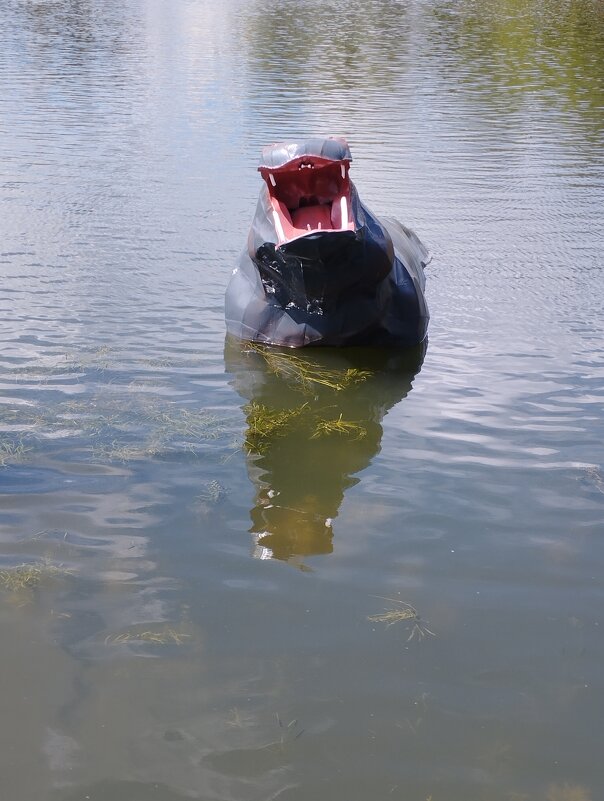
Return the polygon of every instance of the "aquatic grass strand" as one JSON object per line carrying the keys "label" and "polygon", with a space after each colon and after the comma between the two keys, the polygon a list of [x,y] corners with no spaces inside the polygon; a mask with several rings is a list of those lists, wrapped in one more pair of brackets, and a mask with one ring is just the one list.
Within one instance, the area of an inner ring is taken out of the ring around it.
{"label": "aquatic grass strand", "polygon": [[32,450],[32,448],[25,446],[21,440],[17,442],[9,440],[2,440],[0,443],[0,467],[4,467],[10,464],[23,461],[26,457],[26,453]]}
{"label": "aquatic grass strand", "polygon": [[270,372],[276,375],[294,382],[307,392],[316,389],[315,384],[338,392],[356,384],[363,382],[373,375],[371,371],[349,368],[345,370],[334,368],[330,369],[311,363],[306,359],[292,352],[284,352],[272,350],[263,345],[256,343],[249,343],[246,350],[259,354],[264,360]]}
{"label": "aquatic grass strand", "polygon": [[248,428],[244,445],[246,451],[259,453],[263,451],[273,438],[284,435],[289,424],[301,415],[309,406],[305,403],[293,409],[276,410],[256,401],[252,401],[244,406],[243,410],[247,417]]}
{"label": "aquatic grass strand", "polygon": [[354,440],[358,440],[364,438],[367,434],[367,429],[361,424],[351,421],[344,420],[341,413],[338,418],[334,420],[323,420],[318,422],[310,439],[316,439],[336,434],[346,436]]}
{"label": "aquatic grass strand", "polygon": [[61,567],[43,563],[41,564],[23,564],[0,570],[0,587],[12,592],[17,592],[21,590],[35,588],[48,578],[64,577],[69,571]]}
{"label": "aquatic grass strand", "polygon": [[416,638],[419,642],[427,636],[436,636],[434,632],[429,629],[421,618],[416,608],[412,605],[406,602],[396,599],[379,596],[373,596],[388,601],[396,606],[387,608],[381,613],[367,616],[367,621],[385,623],[387,628],[397,623],[407,623],[411,625],[410,633],[407,639],[408,642]]}

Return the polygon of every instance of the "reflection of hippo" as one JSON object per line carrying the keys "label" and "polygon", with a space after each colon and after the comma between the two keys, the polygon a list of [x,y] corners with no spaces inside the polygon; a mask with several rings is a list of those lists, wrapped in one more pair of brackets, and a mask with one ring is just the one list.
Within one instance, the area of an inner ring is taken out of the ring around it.
{"label": "reflection of hippo", "polygon": [[248,242],[226,292],[226,322],[229,333],[244,340],[296,347],[312,344],[335,345],[416,345],[425,339],[429,316],[424,294],[425,281],[424,268],[430,257],[416,235],[393,219],[378,220],[361,201],[348,173],[352,156],[345,139],[332,137],[272,145],[264,149],[259,170],[264,180]]}
{"label": "reflection of hippo", "polygon": [[[381,422],[386,412],[410,391],[414,377],[421,367],[424,346],[408,351],[357,349],[314,349],[310,351],[269,351],[230,340],[225,349],[226,368],[233,376],[233,386],[246,401],[248,473],[256,489],[256,503],[250,514],[257,557],[285,559],[332,552],[332,521],[337,515],[346,489],[359,482],[355,474],[367,467],[380,448],[382,433]],[[261,439],[253,438],[258,413],[286,420]]]}

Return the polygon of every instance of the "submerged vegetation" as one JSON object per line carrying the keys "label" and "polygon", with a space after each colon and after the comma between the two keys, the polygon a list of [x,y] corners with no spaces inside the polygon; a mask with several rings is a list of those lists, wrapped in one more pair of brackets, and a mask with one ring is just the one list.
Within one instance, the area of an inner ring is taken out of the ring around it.
{"label": "submerged vegetation", "polygon": [[[156,378],[144,375],[126,384],[119,379],[124,364],[109,346],[101,344],[98,348],[66,356],[67,368],[93,369],[103,383],[91,394],[79,394],[46,409],[42,406],[0,407],[0,420],[18,434],[14,439],[0,440],[0,468],[23,460],[32,448],[29,442],[37,440],[48,441],[74,437],[85,438],[82,449],[98,462],[130,462],[169,457],[175,453],[196,456],[213,441],[229,439],[221,443],[222,451],[234,452],[242,446],[241,438],[233,445],[233,434],[238,424],[209,409],[180,404],[166,394]],[[366,436],[367,429],[363,422],[346,419],[345,413],[327,403],[321,408],[315,408],[316,393],[330,393],[342,397],[344,390],[360,385],[375,374],[372,370],[326,365],[317,354],[303,354],[270,348],[256,343],[247,343],[244,351],[258,357],[269,374],[276,376],[301,395],[304,402],[289,408],[275,408],[253,399],[242,408],[247,417],[247,428],[243,440],[243,449],[249,453],[264,453],[271,443],[294,431],[310,440],[335,437],[359,440]],[[52,375],[64,373],[65,363],[52,368]],[[105,386],[102,376],[110,371],[111,379]],[[27,445],[19,438],[27,434]]]}
{"label": "submerged vegetation", "polygon": [[190,635],[168,628],[159,630],[147,630],[139,632],[134,632],[130,631],[115,635],[110,635],[104,639],[105,644],[109,645],[138,644],[142,643],[157,646],[176,645],[178,646],[183,645],[186,639],[191,639]]}
{"label": "submerged vegetation", "polygon": [[307,402],[291,410],[276,410],[256,401],[252,401],[244,406],[243,410],[247,417],[248,428],[244,445],[245,449],[250,452],[261,453],[265,450],[270,442],[276,437],[282,436],[291,422],[299,417],[308,407]]}
{"label": "submerged vegetation", "polygon": [[228,490],[218,480],[211,480],[204,485],[204,489],[198,494],[196,499],[198,508],[201,510],[205,510],[210,506],[216,505],[225,499],[228,494]]}
{"label": "submerged vegetation", "polygon": [[48,564],[43,563],[41,564],[22,564],[12,567],[0,570],[0,586],[9,591],[16,592],[26,589],[32,589],[38,586],[45,580],[51,578],[63,577],[70,573],[66,569]]}
{"label": "submerged vegetation", "polygon": [[590,790],[586,787],[582,785],[565,783],[563,784],[550,784],[547,791],[546,797],[546,801],[592,801],[592,796]]}
{"label": "submerged vegetation", "polygon": [[[169,387],[156,372],[149,372],[149,367],[176,367],[199,365],[200,359],[183,360],[136,358],[123,354],[106,344],[57,356],[55,363],[36,363],[13,371],[14,379],[38,386],[69,376],[72,383],[75,375],[78,391],[63,395],[63,401],[53,399],[48,405],[43,394],[31,403],[1,403],[0,411],[0,468],[23,460],[36,443],[82,438],[81,453],[84,458],[90,453],[92,460],[126,462],[151,459],[180,453],[196,455],[206,444],[233,432],[236,421],[227,420],[207,408],[196,408],[192,397],[182,402],[171,393]],[[84,372],[88,374],[86,384],[79,376]]]}
{"label": "submerged vegetation", "polygon": [[224,431],[224,425],[218,417],[204,409],[196,410],[184,408],[171,409],[168,411],[151,407],[146,409],[148,419],[155,424],[155,433],[158,438],[169,439],[179,436],[191,441],[206,439],[217,439]]}
{"label": "submerged vegetation", "polygon": [[25,458],[27,452],[31,450],[31,447],[26,447],[22,441],[0,440],[0,467],[4,467],[11,463],[20,462]]}
{"label": "submerged vegetation", "polygon": [[603,494],[604,494],[604,476],[601,470],[594,465],[590,465],[583,468],[581,477],[580,478],[581,482],[586,486],[596,490]]}
{"label": "submerged vegetation", "polygon": [[[157,386],[140,388],[129,385],[119,388],[107,387],[94,394],[71,398],[50,408],[33,407],[11,408],[0,406],[0,423],[17,432],[17,437],[0,439],[0,468],[24,460],[32,448],[29,442],[37,440],[57,440],[66,437],[86,437],[86,445],[95,460],[124,462],[154,458],[173,451],[195,454],[204,443],[218,440],[233,429],[227,421],[207,409],[183,406],[159,394]],[[28,445],[20,437],[27,433]]]}
{"label": "submerged vegetation", "polygon": [[[354,399],[346,390],[359,386],[375,375],[376,371],[341,365],[331,366],[327,363],[334,355],[293,351],[272,348],[258,343],[245,343],[243,353],[250,355],[270,375],[279,379],[279,383],[289,394],[290,406],[275,407],[253,399],[243,407],[248,426],[243,447],[249,453],[261,454],[266,452],[270,445],[291,434],[309,441],[332,437],[345,438],[351,441],[364,439],[368,433],[367,421],[347,418],[343,403]],[[295,405],[295,395],[305,402]]]}
{"label": "submerged vegetation", "polygon": [[367,435],[367,428],[358,422],[344,420],[341,413],[337,419],[322,419],[323,410],[314,410],[307,402],[291,409],[274,409],[255,400],[243,406],[248,425],[244,447],[250,453],[264,453],[273,441],[290,433],[293,427],[302,431],[309,430],[309,439],[317,439],[334,435],[345,436],[355,440],[361,439]]}
{"label": "submerged vegetation", "polygon": [[93,458],[103,461],[131,462],[158,456],[161,452],[162,448],[159,442],[152,441],[138,445],[123,443],[114,440],[110,443],[101,443],[93,448]]}
{"label": "submerged vegetation", "polygon": [[415,638],[420,641],[427,636],[436,636],[434,632],[429,629],[424,621],[422,621],[415,607],[408,603],[395,599],[376,596],[396,605],[385,609],[382,613],[371,615],[366,618],[370,621],[375,622],[385,623],[387,627],[401,622],[406,624],[410,627],[410,631],[407,642]]}

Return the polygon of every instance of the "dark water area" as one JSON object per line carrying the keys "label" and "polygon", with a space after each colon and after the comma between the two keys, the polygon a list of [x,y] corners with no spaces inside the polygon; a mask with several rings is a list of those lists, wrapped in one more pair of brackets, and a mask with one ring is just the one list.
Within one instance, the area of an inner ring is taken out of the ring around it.
{"label": "dark water area", "polygon": [[[5,0],[0,6],[0,793],[1,801],[311,801],[597,801],[604,797],[601,757],[604,725],[604,8],[600,2],[491,2],[484,0],[343,3],[168,0]],[[261,181],[255,169],[262,145],[310,134],[342,134],[352,145],[352,177],[365,204],[414,228],[433,253],[426,292],[432,316],[426,352],[327,351],[266,355],[225,340],[223,293],[247,234]],[[258,435],[262,413],[280,424]]]}

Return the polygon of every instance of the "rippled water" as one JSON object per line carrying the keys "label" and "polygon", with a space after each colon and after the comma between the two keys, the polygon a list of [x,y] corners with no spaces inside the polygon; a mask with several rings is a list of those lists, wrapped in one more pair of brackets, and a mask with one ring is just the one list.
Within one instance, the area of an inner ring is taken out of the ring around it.
{"label": "rippled water", "polygon": [[[604,796],[600,753],[604,730],[604,445],[604,218],[604,18],[600,2],[338,2],[158,0],[5,0],[0,9],[3,47],[0,51],[0,383],[0,796],[3,801],[308,800],[355,801],[596,801]],[[263,144],[310,133],[346,135],[352,147],[354,180],[365,203],[414,227],[434,254],[429,270],[430,340],[426,353],[332,351],[300,355],[300,364],[226,343],[222,307],[225,284],[246,236],[260,182],[254,167]],[[262,439],[253,432],[258,409],[289,413],[286,423]],[[354,427],[331,435],[320,427],[341,417]]]}

